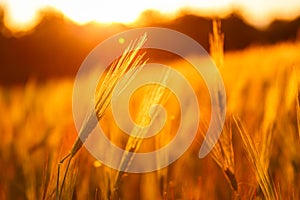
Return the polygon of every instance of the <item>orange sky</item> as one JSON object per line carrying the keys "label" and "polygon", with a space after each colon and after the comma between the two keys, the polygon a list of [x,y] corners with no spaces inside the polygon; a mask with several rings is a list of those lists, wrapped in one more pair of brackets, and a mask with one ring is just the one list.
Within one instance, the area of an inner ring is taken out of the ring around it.
{"label": "orange sky", "polygon": [[40,18],[39,13],[46,9],[53,9],[61,12],[76,23],[83,24],[87,22],[94,21],[105,23],[115,22],[130,23],[134,22],[140,14],[142,12],[148,9],[154,9],[171,17],[176,15],[180,9],[188,10],[195,14],[199,13],[204,16],[211,15],[217,15],[224,16],[237,9],[245,18],[250,23],[257,26],[264,26],[271,22],[274,18],[289,19],[296,17],[300,14],[300,0],[208,0],[133,0],[130,1],[126,0],[80,0],[76,1],[72,0],[0,0],[0,4],[5,8],[4,24],[13,31],[29,30],[38,23]]}

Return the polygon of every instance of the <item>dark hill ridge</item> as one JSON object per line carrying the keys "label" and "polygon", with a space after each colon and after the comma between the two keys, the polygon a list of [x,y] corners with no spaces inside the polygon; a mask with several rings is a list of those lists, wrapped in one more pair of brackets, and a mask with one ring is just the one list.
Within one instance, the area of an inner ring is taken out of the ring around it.
{"label": "dark hill ridge", "polygon": [[[45,16],[39,25],[33,31],[20,37],[6,37],[0,33],[0,84],[9,84],[26,82],[29,77],[33,76],[41,80],[52,77],[75,76],[76,73],[81,63],[90,51],[98,44],[105,39],[114,34],[135,27],[130,27],[120,24],[103,25],[91,23],[83,26],[79,26],[57,15],[50,14]],[[275,21],[266,30],[258,30],[253,27],[246,24],[242,19],[235,15],[231,16],[222,20],[222,29],[225,34],[225,50],[235,50],[242,49],[252,44],[269,44],[287,40],[296,40],[300,25],[300,17],[290,22],[284,21]],[[208,35],[211,30],[211,23],[210,19],[191,15],[184,15],[174,20],[166,22],[161,22],[148,12],[147,23],[143,23],[143,26],[156,26],[170,28],[186,34],[196,40],[206,49],[208,49]],[[0,30],[7,31],[3,25],[3,16],[0,11]]]}

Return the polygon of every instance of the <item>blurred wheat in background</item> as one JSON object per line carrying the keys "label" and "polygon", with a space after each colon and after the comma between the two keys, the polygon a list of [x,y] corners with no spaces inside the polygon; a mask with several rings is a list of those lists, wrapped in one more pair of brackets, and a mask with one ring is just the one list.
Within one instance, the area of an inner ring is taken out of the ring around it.
{"label": "blurred wheat in background", "polygon": [[[221,71],[227,91],[227,113],[226,122],[221,137],[210,154],[204,159],[198,159],[198,152],[210,118],[201,119],[197,136],[194,143],[182,157],[169,166],[154,172],[142,174],[133,174],[120,172],[107,167],[92,157],[84,148],[78,153],[79,148],[73,149],[70,155],[76,159],[69,166],[61,165],[63,171],[67,171],[63,189],[58,190],[62,199],[175,199],[300,199],[300,116],[299,99],[300,42],[290,42],[264,47],[259,46],[236,52],[224,52],[223,48],[225,36],[222,32],[221,22],[214,19],[209,39],[212,58]],[[72,80],[67,79],[39,84],[34,81],[29,81],[24,88],[12,87],[0,87],[0,113],[4,116],[0,122],[0,130],[3,134],[0,145],[0,170],[5,173],[0,173],[0,199],[57,199],[57,164],[63,156],[68,154],[77,135],[72,118]],[[138,152],[144,143],[155,148],[163,146],[174,137],[173,132],[178,126],[180,112],[174,112],[175,99],[163,88],[156,86],[141,91],[143,97],[133,102],[135,110],[133,114],[138,122],[145,125],[149,122],[144,116],[152,102],[165,104],[167,111],[173,110],[173,115],[169,116],[163,135],[149,141],[126,136],[117,128],[113,120],[111,111],[105,110],[110,104],[104,100],[101,104],[104,110],[100,112],[101,124],[108,133],[107,137],[117,145],[131,152]],[[196,89],[198,99],[206,99],[201,85],[193,85]],[[180,60],[169,63],[177,69],[187,70]],[[124,155],[121,169],[129,166],[131,158]],[[143,63],[141,59],[134,56],[137,65]]]}

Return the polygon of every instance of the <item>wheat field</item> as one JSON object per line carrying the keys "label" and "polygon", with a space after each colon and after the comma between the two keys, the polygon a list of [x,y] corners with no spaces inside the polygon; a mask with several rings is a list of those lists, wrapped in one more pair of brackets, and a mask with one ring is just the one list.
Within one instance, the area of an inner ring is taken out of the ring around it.
{"label": "wheat field", "polygon": [[[227,108],[226,121],[221,137],[211,153],[203,159],[198,159],[198,153],[207,125],[206,117],[210,115],[206,100],[207,91],[203,85],[194,86],[198,99],[203,99],[200,108],[204,116],[200,123],[196,138],[192,145],[182,157],[167,167],[151,173],[137,174],[120,173],[104,165],[93,158],[85,148],[81,149],[71,162],[61,194],[61,199],[140,199],[144,200],[163,199],[177,200],[196,199],[300,199],[300,110],[299,106],[300,66],[300,42],[287,42],[268,46],[254,46],[237,52],[226,52],[221,60],[217,61],[225,85],[227,96]],[[0,112],[2,116],[0,122],[1,141],[0,146],[0,199],[55,199],[57,190],[57,169],[59,161],[69,152],[77,136],[72,114],[72,95],[73,79],[49,80],[45,82],[38,82],[32,79],[23,86],[8,87],[0,86]],[[128,138],[118,131],[112,119],[111,111],[108,111],[103,117],[101,124],[105,130],[109,129],[109,138],[125,150]],[[155,144],[164,145],[172,138],[173,130],[178,127],[177,118],[173,116],[171,125],[166,128],[169,134],[158,136]],[[172,61],[171,65],[189,76],[189,72],[182,61]],[[168,111],[173,109],[172,96],[165,104]],[[145,145],[150,145],[154,141],[146,141]],[[65,171],[66,165],[61,165],[61,170]],[[224,55],[217,54],[217,59]]]}

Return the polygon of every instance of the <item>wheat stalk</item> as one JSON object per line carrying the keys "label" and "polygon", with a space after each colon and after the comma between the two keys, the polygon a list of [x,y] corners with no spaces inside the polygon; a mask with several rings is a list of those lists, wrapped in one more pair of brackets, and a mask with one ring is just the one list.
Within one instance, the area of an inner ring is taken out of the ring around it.
{"label": "wheat stalk", "polygon": [[[133,128],[131,132],[130,136],[127,142],[125,150],[126,150],[121,160],[119,170],[116,176],[114,187],[114,191],[116,197],[120,181],[124,173],[128,168],[131,164],[131,163],[134,158],[134,153],[138,151],[140,147],[143,140],[142,138],[147,134],[149,129],[145,127],[150,125],[151,121],[155,120],[158,116],[160,111],[156,106],[152,113],[152,118],[149,118],[148,114],[153,104],[165,105],[169,97],[170,93],[168,89],[163,86],[156,84],[149,86],[148,90],[146,91],[139,108],[136,119],[136,124]],[[169,70],[167,70],[166,73],[162,73],[161,83],[166,83],[169,76]]]}
{"label": "wheat stalk", "polygon": [[[232,129],[231,122],[227,123],[226,123],[220,136],[217,143],[214,146],[211,152],[211,155],[213,159],[222,170],[222,171],[236,197],[237,196],[238,198],[238,185],[235,173],[234,155],[232,141]],[[204,138],[205,138],[205,133],[209,124],[205,123],[204,124],[201,129],[201,133]],[[213,145],[213,138],[206,138],[206,141],[209,145]]]}
{"label": "wheat stalk", "polygon": [[[96,97],[95,113],[91,112],[86,122],[82,127],[79,133],[79,136],[76,141],[72,148],[71,153],[74,156],[81,147],[82,146],[82,142],[86,140],[90,133],[95,127],[99,120],[101,120],[111,102],[112,92],[117,83],[127,70],[132,70],[139,66],[142,66],[147,62],[142,60],[145,54],[137,55],[140,49],[146,40],[146,34],[142,37],[137,41],[131,42],[130,44],[120,58],[113,63],[105,77],[101,85],[97,88]],[[95,119],[94,114],[96,114],[98,120]]]}
{"label": "wheat stalk", "polygon": [[[211,153],[213,160],[219,165],[223,172],[227,180],[233,191],[237,194],[238,190],[238,186],[237,181],[235,176],[234,163],[234,157],[232,141],[232,130],[231,123],[226,124],[218,141],[215,145]],[[221,30],[221,20],[217,18],[212,20],[212,33],[210,33],[209,38],[210,50],[210,54],[215,63],[218,68],[222,68],[224,61],[224,35]],[[216,94],[219,107],[218,108],[221,113],[224,112],[224,108],[221,105],[225,100],[218,88]],[[213,145],[212,138],[206,138],[207,142],[211,145]],[[217,120],[217,123],[221,123],[220,120],[220,116],[216,117],[218,118],[212,120]],[[203,130],[201,134],[205,137]],[[207,124],[205,124],[205,125],[207,129]]]}
{"label": "wheat stalk", "polygon": [[274,184],[268,173],[267,169],[264,162],[262,161],[261,156],[258,151],[254,143],[254,142],[250,136],[246,131],[244,127],[239,118],[234,116],[234,120],[237,127],[239,133],[241,137],[245,148],[244,148],[247,154],[248,158],[252,165],[254,169],[257,180],[262,191],[264,195],[267,200],[271,200],[278,199],[278,196],[276,192]]}
{"label": "wheat stalk", "polygon": [[297,97],[297,101],[296,99],[297,103],[296,107],[297,109],[297,123],[298,129],[299,139],[300,137],[300,99],[299,92],[298,90]]}
{"label": "wheat stalk", "polygon": [[[299,93],[300,89],[299,87],[300,79],[298,75],[297,78],[298,76],[297,83],[297,89],[296,102],[297,118],[297,123],[299,138],[300,140],[300,94],[299,96],[300,91]],[[298,71],[294,70],[296,71],[295,73],[299,75],[299,71],[297,70]]]}
{"label": "wheat stalk", "polygon": [[[127,72],[125,71],[134,70],[139,66],[143,66],[147,61],[143,61],[145,53],[138,55],[139,51],[145,42],[146,40],[146,34],[145,34],[137,40],[131,42],[120,58],[115,61],[111,66],[104,79],[101,85],[98,85],[96,90],[95,101],[95,105],[94,109],[88,116],[80,130],[79,135],[76,140],[69,154],[68,154],[59,162],[58,167],[57,189],[56,194],[56,200],[61,198],[62,191],[66,177],[72,158],[74,157],[97,124],[99,120],[101,120],[110,104],[111,104],[112,92],[118,82],[123,76]],[[59,183],[60,170],[60,166],[68,157],[69,159],[68,164],[62,181],[61,188],[58,187]],[[129,82],[133,77],[128,78]],[[132,76],[137,75],[134,72]],[[96,114],[97,118],[93,116]]]}
{"label": "wheat stalk", "polygon": [[212,152],[212,157],[221,168],[231,187],[233,191],[237,192],[238,190],[237,179],[236,181],[235,172],[234,157],[232,141],[232,128],[231,123],[227,123],[224,128],[222,133]]}
{"label": "wheat stalk", "polygon": [[[168,167],[166,167],[162,168],[161,164],[159,161],[163,160],[168,161],[169,157],[168,152],[164,152],[166,153],[158,153],[156,158],[158,162],[157,163],[157,168],[159,169],[156,173],[158,182],[160,189],[160,193],[162,197],[165,197],[167,195],[168,179],[168,171],[169,171]],[[155,148],[158,149],[165,144],[166,141],[170,140],[171,135],[170,137],[171,130],[169,129],[165,130],[164,130],[162,134],[163,137],[155,137]]]}
{"label": "wheat stalk", "polygon": [[224,60],[224,35],[221,30],[221,20],[217,18],[214,18],[212,22],[212,33],[209,34],[210,53],[210,54],[216,65],[217,66],[220,68],[223,66]]}

